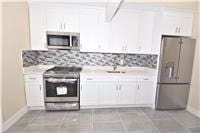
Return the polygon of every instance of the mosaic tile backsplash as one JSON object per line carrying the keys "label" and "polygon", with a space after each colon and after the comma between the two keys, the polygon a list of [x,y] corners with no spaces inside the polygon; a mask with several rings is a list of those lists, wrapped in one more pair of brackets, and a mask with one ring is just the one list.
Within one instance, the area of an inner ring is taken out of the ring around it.
{"label": "mosaic tile backsplash", "polygon": [[67,66],[85,66],[83,65],[92,66],[112,66],[113,62],[116,57],[120,60],[124,60],[123,66],[139,66],[143,67],[156,68],[157,62],[157,55],[136,54],[121,54],[101,53],[83,53],[76,51],[65,51],[61,50],[51,51],[33,51],[28,50],[22,52],[23,59],[23,66],[26,67],[36,65],[48,65]]}

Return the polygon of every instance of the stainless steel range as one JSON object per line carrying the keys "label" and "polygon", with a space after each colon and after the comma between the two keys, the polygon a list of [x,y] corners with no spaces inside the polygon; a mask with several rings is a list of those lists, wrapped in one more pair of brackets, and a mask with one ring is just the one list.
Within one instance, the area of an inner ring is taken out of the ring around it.
{"label": "stainless steel range", "polygon": [[80,72],[82,69],[83,68],[73,67],[54,67],[54,68],[47,70],[44,74],[44,88],[45,86],[44,93],[46,110],[79,110],[80,108],[80,97],[79,99],[80,92],[79,94],[80,88]]}

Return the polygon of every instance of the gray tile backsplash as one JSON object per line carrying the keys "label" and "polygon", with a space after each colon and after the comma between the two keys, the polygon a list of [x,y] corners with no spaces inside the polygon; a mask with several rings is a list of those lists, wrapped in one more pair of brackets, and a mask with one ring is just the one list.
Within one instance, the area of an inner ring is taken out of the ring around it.
{"label": "gray tile backsplash", "polygon": [[26,50],[25,52],[24,50],[22,54],[23,58],[23,66],[26,67],[34,65],[51,65],[53,64],[59,66],[81,66],[85,65],[94,66],[109,66],[113,65],[113,61],[115,57],[116,57],[121,60],[125,60],[123,66],[139,66],[143,67],[156,68],[157,62],[157,55],[149,54],[120,54],[100,53],[84,53],[76,51],[66,51],[62,50],[50,51],[36,51]]}

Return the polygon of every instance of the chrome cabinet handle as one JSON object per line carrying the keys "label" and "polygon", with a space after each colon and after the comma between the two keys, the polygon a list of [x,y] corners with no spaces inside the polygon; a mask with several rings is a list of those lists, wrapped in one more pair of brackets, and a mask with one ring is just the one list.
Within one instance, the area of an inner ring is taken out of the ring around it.
{"label": "chrome cabinet handle", "polygon": [[150,80],[148,78],[144,78],[143,80]]}
{"label": "chrome cabinet handle", "polygon": [[116,85],[116,90],[118,90],[118,85]]}
{"label": "chrome cabinet handle", "polygon": [[122,52],[126,51],[124,50],[124,46],[122,46]]}
{"label": "chrome cabinet handle", "polygon": [[35,80],[36,80],[36,78],[30,78],[28,79]]}
{"label": "chrome cabinet handle", "polygon": [[41,87],[42,87],[40,84],[40,90],[41,92]]}
{"label": "chrome cabinet handle", "polygon": [[125,45],[125,51],[127,51],[127,45]]}
{"label": "chrome cabinet handle", "polygon": [[65,28],[65,22],[64,24],[64,30]]}
{"label": "chrome cabinet handle", "polygon": [[87,78],[87,80],[94,80],[91,78]]}
{"label": "chrome cabinet handle", "polygon": [[60,30],[62,30],[62,22],[60,25]]}
{"label": "chrome cabinet handle", "polygon": [[137,89],[138,91],[140,88],[138,84]]}
{"label": "chrome cabinet handle", "polygon": [[98,49],[100,52],[101,48],[101,45],[99,45]]}
{"label": "chrome cabinet handle", "polygon": [[176,27],[175,32],[176,33],[178,33],[178,27]]}
{"label": "chrome cabinet handle", "polygon": [[121,85],[119,85],[119,89],[121,92]]}
{"label": "chrome cabinet handle", "polygon": [[179,26],[179,31],[178,31],[180,34],[180,29],[181,29]]}

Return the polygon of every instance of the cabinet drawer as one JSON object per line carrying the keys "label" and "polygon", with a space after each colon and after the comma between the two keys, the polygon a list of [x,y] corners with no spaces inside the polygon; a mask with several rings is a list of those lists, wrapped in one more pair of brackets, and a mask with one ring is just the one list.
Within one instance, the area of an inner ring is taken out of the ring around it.
{"label": "cabinet drawer", "polygon": [[155,81],[156,77],[154,76],[138,76],[137,79],[137,81]]}
{"label": "cabinet drawer", "polygon": [[81,82],[89,82],[102,81],[109,81],[107,82],[112,81],[117,81],[117,77],[109,76],[95,76],[97,77],[93,76],[81,76],[80,79]]}
{"label": "cabinet drawer", "polygon": [[43,82],[43,76],[41,75],[24,75],[24,78],[25,82]]}

